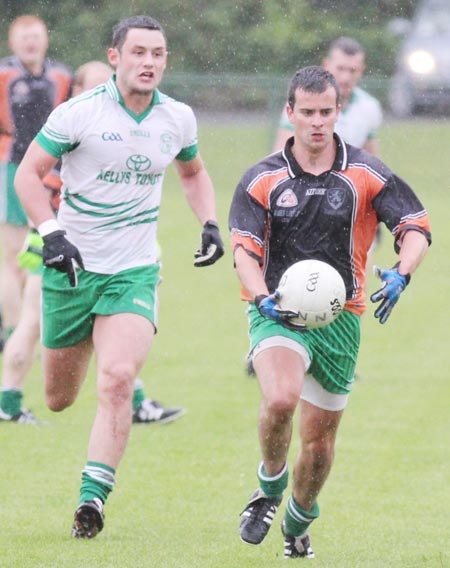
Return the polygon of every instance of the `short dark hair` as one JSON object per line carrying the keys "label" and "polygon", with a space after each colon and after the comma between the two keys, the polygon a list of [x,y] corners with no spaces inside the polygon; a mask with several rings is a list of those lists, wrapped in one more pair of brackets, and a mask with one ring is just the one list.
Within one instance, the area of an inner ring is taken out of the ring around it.
{"label": "short dark hair", "polygon": [[328,54],[337,49],[348,55],[352,56],[361,53],[364,55],[364,50],[361,44],[356,40],[352,38],[344,36],[342,36],[332,41],[329,47]]}
{"label": "short dark hair", "polygon": [[132,29],[137,28],[160,31],[166,39],[164,30],[161,24],[155,19],[149,16],[141,15],[130,17],[121,21],[113,27],[112,42],[112,47],[120,50],[125,42],[129,30]]}
{"label": "short dark hair", "polygon": [[339,104],[339,88],[333,75],[322,67],[318,66],[309,66],[298,70],[292,78],[289,85],[288,92],[288,103],[291,108],[293,108],[295,104],[295,94],[297,89],[300,89],[306,92],[313,93],[322,93],[330,87],[333,87],[336,93],[336,103]]}

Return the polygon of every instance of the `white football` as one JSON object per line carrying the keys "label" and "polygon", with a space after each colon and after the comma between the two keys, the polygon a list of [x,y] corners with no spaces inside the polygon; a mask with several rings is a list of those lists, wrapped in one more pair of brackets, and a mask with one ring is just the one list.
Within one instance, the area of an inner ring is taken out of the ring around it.
{"label": "white football", "polygon": [[278,288],[280,294],[279,305],[282,310],[290,310],[299,313],[298,317],[293,318],[292,322],[302,324],[309,328],[319,328],[327,325],[337,318],[344,306],[346,299],[346,289],[343,279],[337,270],[325,262],[311,259],[297,262],[289,267],[281,277]]}

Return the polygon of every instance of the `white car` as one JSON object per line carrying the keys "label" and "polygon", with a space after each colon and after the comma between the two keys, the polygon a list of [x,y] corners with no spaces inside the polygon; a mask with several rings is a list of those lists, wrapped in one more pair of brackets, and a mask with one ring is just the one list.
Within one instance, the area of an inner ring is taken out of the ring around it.
{"label": "white car", "polygon": [[411,116],[420,111],[443,112],[450,114],[450,0],[422,0],[418,6],[412,21],[398,20],[391,22],[391,31],[405,35],[397,63],[397,69],[391,80],[389,96],[390,107],[394,115],[400,118]]}

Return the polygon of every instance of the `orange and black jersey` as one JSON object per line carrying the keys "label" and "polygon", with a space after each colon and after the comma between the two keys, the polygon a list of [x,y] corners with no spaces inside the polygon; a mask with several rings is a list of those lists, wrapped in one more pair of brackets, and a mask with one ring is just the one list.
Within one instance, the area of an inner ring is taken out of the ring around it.
{"label": "orange and black jersey", "polygon": [[55,107],[69,98],[71,94],[72,82],[72,74],[63,64],[46,59],[43,73],[39,76],[35,76],[28,71],[14,55],[0,60],[0,161],[19,163],[29,145],[44,124],[50,113]]}
{"label": "orange and black jersey", "polygon": [[[337,153],[332,169],[317,176],[303,171],[292,154],[293,137],[288,140],[283,151],[269,155],[246,172],[237,187],[232,202],[229,221],[233,249],[240,246],[260,263],[269,291],[274,292],[284,270],[297,261],[313,258],[327,262],[337,269],[345,281],[347,292],[346,309],[357,314],[363,313],[365,301],[364,288],[367,253],[374,238],[378,222],[383,222],[394,236],[394,245],[397,253],[406,230],[418,230],[431,242],[430,228],[427,213],[412,189],[377,158],[364,151],[345,143],[336,133]],[[242,299],[250,299],[244,289]]]}

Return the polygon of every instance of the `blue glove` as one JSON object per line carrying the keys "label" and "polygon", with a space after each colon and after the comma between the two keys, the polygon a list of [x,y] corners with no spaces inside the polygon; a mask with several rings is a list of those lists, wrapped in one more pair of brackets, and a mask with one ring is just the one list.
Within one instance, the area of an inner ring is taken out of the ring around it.
{"label": "blue glove", "polygon": [[390,315],[401,294],[408,284],[410,280],[410,274],[401,275],[398,271],[399,262],[391,269],[383,270],[376,266],[374,266],[374,273],[382,280],[383,284],[382,288],[376,292],[372,294],[370,298],[373,303],[382,300],[382,302],[375,311],[374,316],[379,319],[379,323],[384,324]]}
{"label": "blue glove", "polygon": [[306,331],[306,327],[304,324],[300,324],[290,321],[294,318],[299,316],[298,312],[287,310],[282,310],[277,303],[280,297],[280,293],[277,289],[272,295],[264,295],[264,294],[256,296],[255,300],[255,304],[260,314],[264,317],[271,319],[292,330],[299,331]]}

